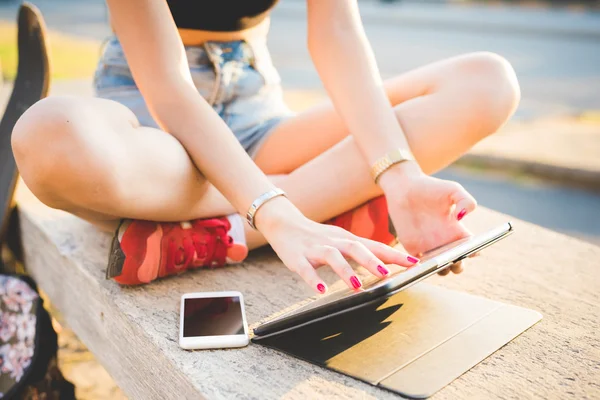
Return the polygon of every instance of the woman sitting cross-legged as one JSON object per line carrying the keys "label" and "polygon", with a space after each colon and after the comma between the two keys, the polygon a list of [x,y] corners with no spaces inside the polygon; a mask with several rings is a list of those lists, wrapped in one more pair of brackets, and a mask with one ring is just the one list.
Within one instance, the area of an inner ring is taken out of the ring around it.
{"label": "woman sitting cross-legged", "polygon": [[[273,66],[266,45],[270,11],[277,0],[107,0],[115,36],[106,43],[95,77],[96,98],[50,97],[31,107],[18,122],[13,132],[13,148],[21,175],[34,194],[49,206],[65,210],[115,232],[107,275],[122,284],[141,284],[189,269],[220,266],[243,261],[249,251],[269,243],[287,267],[303,278],[318,293],[328,290],[315,269],[330,265],[349,287],[360,288],[361,282],[347,260],[355,261],[380,278],[389,274],[386,263],[410,267],[424,251],[469,235],[460,220],[475,209],[476,202],[459,184],[429,176],[461,156],[478,141],[496,131],[513,113],[519,101],[519,86],[509,62],[492,53],[474,53],[443,60],[382,81],[361,23],[356,0],[308,0],[308,49],[332,102],[295,115],[284,105],[279,75]],[[395,238],[389,233],[388,218],[392,221],[398,238],[407,254],[388,246]]]}

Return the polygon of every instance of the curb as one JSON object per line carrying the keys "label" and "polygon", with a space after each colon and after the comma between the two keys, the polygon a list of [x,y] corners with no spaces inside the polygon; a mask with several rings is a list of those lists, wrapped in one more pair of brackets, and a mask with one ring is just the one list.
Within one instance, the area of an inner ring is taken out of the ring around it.
{"label": "curb", "polygon": [[[497,7],[478,5],[463,5],[425,2],[392,4],[366,2],[359,4],[361,16],[364,22],[395,24],[412,27],[428,27],[437,29],[441,28],[482,33],[500,33],[514,35],[552,36],[558,38],[574,38],[582,40],[600,40],[600,13],[595,12],[579,13],[568,11],[525,9],[516,6],[508,7]],[[306,8],[303,2],[291,2],[282,2],[274,9],[273,14],[291,16],[306,15]],[[567,22],[561,26],[557,22]]]}
{"label": "curb", "polygon": [[454,162],[451,166],[473,167],[479,167],[491,170],[495,170],[505,173],[516,173],[523,174],[530,177],[538,178],[544,181],[595,192],[600,192],[600,170],[596,171],[587,169],[574,168],[543,163],[498,156],[479,154],[466,154],[458,160]]}

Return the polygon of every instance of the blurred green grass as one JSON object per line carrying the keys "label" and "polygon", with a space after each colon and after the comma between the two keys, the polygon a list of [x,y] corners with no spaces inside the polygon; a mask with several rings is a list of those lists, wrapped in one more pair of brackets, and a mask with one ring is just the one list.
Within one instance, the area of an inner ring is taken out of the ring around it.
{"label": "blurred green grass", "polygon": [[[100,42],[68,36],[54,31],[47,31],[51,74],[51,79],[71,79],[92,78],[99,55]],[[8,81],[13,80],[16,74],[16,70],[18,57],[17,48],[17,33],[16,24],[0,21],[0,64],[3,78]]]}

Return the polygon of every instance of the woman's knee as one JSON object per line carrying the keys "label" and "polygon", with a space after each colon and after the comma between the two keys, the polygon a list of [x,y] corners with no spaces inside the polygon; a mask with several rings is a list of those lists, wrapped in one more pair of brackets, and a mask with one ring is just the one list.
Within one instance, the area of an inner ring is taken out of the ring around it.
{"label": "woman's knee", "polygon": [[483,130],[487,135],[494,132],[515,112],[520,100],[520,87],[514,69],[506,59],[494,53],[488,52],[479,52],[467,55],[458,59],[457,68],[459,84],[463,93],[470,93],[469,106],[474,114],[485,120],[484,126],[488,128]]}
{"label": "woman's knee", "polygon": [[12,133],[12,148],[19,171],[25,182],[32,192],[45,203],[56,208],[61,208],[63,202],[61,192],[68,183],[68,176],[82,167],[77,160],[82,158],[85,153],[86,142],[84,129],[87,117],[85,107],[76,97],[49,97],[38,102],[28,109],[17,122]]}

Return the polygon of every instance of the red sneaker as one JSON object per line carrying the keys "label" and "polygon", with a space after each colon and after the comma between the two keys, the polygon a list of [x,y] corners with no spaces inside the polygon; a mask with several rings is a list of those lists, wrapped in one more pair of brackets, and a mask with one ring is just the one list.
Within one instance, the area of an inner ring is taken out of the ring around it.
{"label": "red sneaker", "polygon": [[232,227],[229,220],[224,217],[220,218],[196,220],[188,222],[162,223],[139,220],[124,220],[117,230],[113,239],[106,275],[107,279],[112,278],[120,284],[131,285],[147,283],[159,278],[180,273],[189,269],[205,267],[219,267],[229,263],[242,262],[249,252],[245,244],[235,243],[228,233]]}
{"label": "red sneaker", "polygon": [[346,212],[324,223],[337,226],[343,228],[360,237],[371,239],[389,245],[396,243],[396,239],[393,233],[393,227],[390,222],[387,207],[387,202],[384,196],[380,196],[356,208]]}

